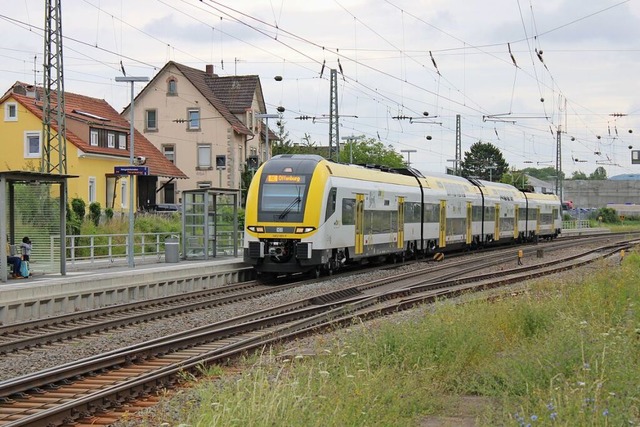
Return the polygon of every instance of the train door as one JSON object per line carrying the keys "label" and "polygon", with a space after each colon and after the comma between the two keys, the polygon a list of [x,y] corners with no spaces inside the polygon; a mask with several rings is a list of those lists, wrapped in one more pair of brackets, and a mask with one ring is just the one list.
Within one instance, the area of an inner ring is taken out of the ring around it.
{"label": "train door", "polygon": [[469,245],[472,243],[472,202],[468,201],[467,200],[466,213],[466,244]]}
{"label": "train door", "polygon": [[513,238],[516,239],[518,238],[519,234],[519,229],[518,225],[519,221],[519,206],[517,205],[515,205],[514,210],[515,208],[514,215],[514,231]]}
{"label": "train door", "polygon": [[494,240],[498,241],[500,238],[500,204],[496,204],[495,207],[494,229]]}
{"label": "train door", "polygon": [[356,194],[356,201],[355,224],[355,255],[359,255],[363,254],[364,250],[364,194]]}
{"label": "train door", "polygon": [[397,249],[404,249],[404,206],[404,197],[398,197],[397,228],[398,226],[397,235]]}
{"label": "train door", "polygon": [[536,235],[540,235],[541,212],[541,208],[539,205],[536,210]]}
{"label": "train door", "polygon": [[444,248],[446,245],[446,200],[441,200],[440,203],[439,227],[439,247]]}

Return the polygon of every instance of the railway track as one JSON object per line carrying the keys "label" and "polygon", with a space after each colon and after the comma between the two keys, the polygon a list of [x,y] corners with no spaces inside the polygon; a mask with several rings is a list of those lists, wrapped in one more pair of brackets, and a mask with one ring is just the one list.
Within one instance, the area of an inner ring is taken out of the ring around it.
{"label": "railway track", "polygon": [[[179,380],[183,371],[197,371],[199,366],[220,362],[246,351],[295,336],[312,333],[337,324],[350,324],[355,317],[366,318],[385,314],[433,300],[498,286],[573,268],[616,253],[638,243],[629,240],[608,244],[582,254],[546,262],[535,266],[478,274],[479,264],[467,261],[468,269],[462,269],[461,265],[448,266],[451,270],[425,277],[426,270],[401,274],[392,284],[387,278],[353,286],[342,291],[300,300],[193,330],[89,358],[80,361],[0,383],[0,425],[20,426],[31,425],[67,425],[73,423],[98,423],[113,418],[102,413],[121,406],[132,400],[143,399],[159,388],[169,387]],[[495,254],[501,257],[504,262],[504,254]]]}
{"label": "railway track", "polygon": [[[223,305],[238,303],[317,281],[317,279],[307,280],[303,277],[279,283],[277,287],[255,281],[244,282],[180,295],[140,301],[28,322],[9,325],[0,327],[0,356],[32,348],[41,349],[51,345],[56,345],[66,340],[77,339],[113,330],[134,327],[141,324]],[[458,275],[465,269],[472,271],[477,268],[468,261],[455,261],[445,264],[429,264],[422,270],[422,274],[439,276],[443,279],[449,274]],[[478,253],[479,261],[485,267],[504,261],[505,251],[514,250],[501,248],[495,251]],[[576,244],[572,238],[538,246],[525,246],[524,252],[532,253],[542,247],[549,252],[566,248]],[[596,241],[608,240],[612,236],[598,236],[590,238]],[[361,273],[367,270],[357,270],[350,273]],[[388,268],[398,267],[395,265],[383,267]]]}

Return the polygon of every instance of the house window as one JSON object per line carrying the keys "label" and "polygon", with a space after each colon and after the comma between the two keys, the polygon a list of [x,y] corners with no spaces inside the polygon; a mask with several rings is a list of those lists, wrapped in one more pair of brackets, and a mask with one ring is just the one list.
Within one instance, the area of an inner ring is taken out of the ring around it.
{"label": "house window", "polygon": [[121,208],[127,208],[128,204],[127,180],[123,179],[122,179],[120,183],[120,188],[121,204]]}
{"label": "house window", "polygon": [[164,198],[164,203],[169,204],[175,204],[175,185],[172,181],[172,183],[168,183],[164,184],[163,189],[164,189],[163,200]]}
{"label": "house window", "polygon": [[98,131],[96,130],[91,130],[90,133],[90,145],[93,146],[98,146]]}
{"label": "house window", "polygon": [[108,133],[108,148],[115,148],[115,134],[113,133]]}
{"label": "house window", "polygon": [[187,129],[190,130],[199,130],[200,128],[200,110],[196,108],[191,108],[187,110],[188,125]]}
{"label": "house window", "polygon": [[173,96],[177,95],[177,81],[174,79],[170,79],[167,84],[167,95]]}
{"label": "house window", "polygon": [[158,130],[157,123],[157,110],[153,109],[150,109],[145,111],[145,131],[156,131]]}
{"label": "house window", "polygon": [[89,203],[92,203],[96,201],[96,178],[94,177],[89,177],[88,186],[88,197]]}
{"label": "house window", "polygon": [[162,151],[165,157],[170,161],[175,164],[175,146],[173,145],[162,145]]}
{"label": "house window", "polygon": [[118,137],[118,148],[121,149],[127,149],[126,140],[126,134],[119,134]]}
{"label": "house window", "polygon": [[201,181],[197,182],[197,187],[198,189],[202,189],[211,188],[212,184],[211,181]]}
{"label": "house window", "polygon": [[24,158],[37,158],[41,157],[41,131],[24,131]]}
{"label": "house window", "polygon": [[18,115],[17,104],[12,102],[10,103],[5,103],[5,115],[4,120],[7,121],[16,121],[18,120],[17,113]]}
{"label": "house window", "polygon": [[212,152],[212,148],[210,144],[198,144],[197,165],[197,169],[212,169],[212,162],[211,158]]}

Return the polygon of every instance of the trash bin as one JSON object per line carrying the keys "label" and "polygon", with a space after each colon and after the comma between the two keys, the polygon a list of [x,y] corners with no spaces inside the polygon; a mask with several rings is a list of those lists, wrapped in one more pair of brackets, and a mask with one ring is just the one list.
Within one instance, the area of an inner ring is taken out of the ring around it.
{"label": "trash bin", "polygon": [[165,263],[179,263],[179,237],[174,235],[171,236],[166,238],[165,241]]}

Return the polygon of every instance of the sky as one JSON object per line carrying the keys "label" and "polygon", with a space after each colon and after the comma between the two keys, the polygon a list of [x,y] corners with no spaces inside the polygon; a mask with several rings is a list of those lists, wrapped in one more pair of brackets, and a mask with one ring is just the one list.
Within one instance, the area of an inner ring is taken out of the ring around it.
{"label": "sky", "polygon": [[[284,106],[282,120],[292,142],[303,143],[305,137],[318,145],[329,145],[330,70],[336,70],[340,141],[352,136],[378,140],[410,160],[412,166],[426,172],[443,172],[454,165],[456,140],[456,116],[460,117],[462,155],[479,141],[497,146],[512,169],[555,167],[559,132],[562,170],[568,178],[577,170],[588,174],[603,166],[609,175],[640,173],[640,165],[631,165],[632,150],[640,150],[640,0],[290,0],[61,0],[65,91],[107,100],[119,112],[130,102],[130,85],[114,81],[123,65],[127,75],[153,77],[170,60],[203,70],[210,63],[218,75],[259,75],[268,114]],[[16,80],[42,85],[45,16],[43,0],[1,1],[0,7],[0,88],[4,94]],[[136,94],[144,87],[142,83],[135,85]]]}

